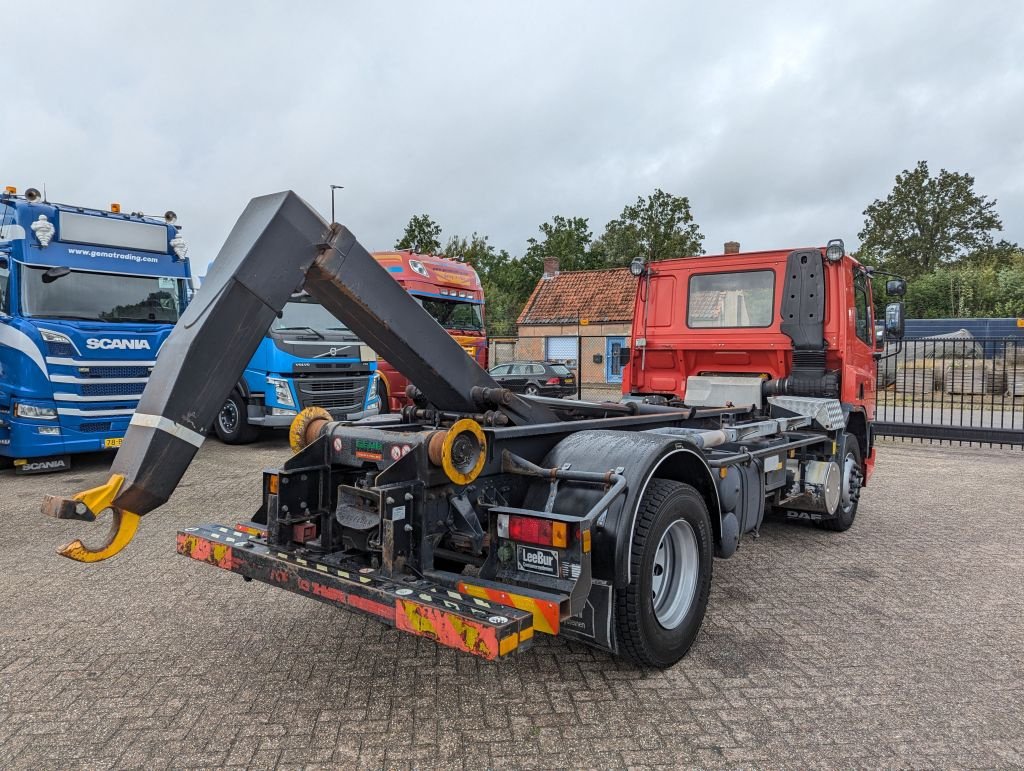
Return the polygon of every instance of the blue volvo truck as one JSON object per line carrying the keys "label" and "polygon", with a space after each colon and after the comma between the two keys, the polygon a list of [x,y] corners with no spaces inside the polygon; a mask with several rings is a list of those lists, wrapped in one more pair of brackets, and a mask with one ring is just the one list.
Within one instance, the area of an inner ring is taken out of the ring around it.
{"label": "blue volvo truck", "polygon": [[288,428],[300,409],[316,406],[326,409],[335,420],[356,420],[379,413],[377,358],[375,353],[306,293],[293,294],[271,326],[247,367],[241,379],[223,406],[214,423],[214,430],[222,441],[232,444],[248,443],[256,438],[261,427]]}
{"label": "blue volvo truck", "polygon": [[160,218],[122,212],[116,203],[108,211],[48,202],[32,187],[21,196],[10,186],[0,193],[0,463],[14,465],[20,474],[69,469],[71,454],[118,448],[162,346],[191,296],[191,277],[186,245],[172,211]]}

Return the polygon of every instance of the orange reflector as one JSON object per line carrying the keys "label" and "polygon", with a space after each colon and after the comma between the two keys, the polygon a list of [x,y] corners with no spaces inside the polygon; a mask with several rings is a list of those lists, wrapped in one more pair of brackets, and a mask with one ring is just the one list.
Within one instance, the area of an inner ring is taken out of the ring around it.
{"label": "orange reflector", "polygon": [[561,548],[566,548],[568,544],[567,525],[565,522],[552,522],[551,531],[551,545]]}
{"label": "orange reflector", "polygon": [[725,479],[728,473],[728,468],[726,467],[721,467],[719,470],[719,475],[721,479]]}
{"label": "orange reflector", "polygon": [[582,551],[585,553],[589,553],[591,550],[591,531],[588,529],[583,532],[582,537]]}
{"label": "orange reflector", "polygon": [[17,191],[16,187],[12,186],[6,186],[5,188],[5,192],[12,195],[17,193]]}
{"label": "orange reflector", "polygon": [[279,477],[276,473],[268,476],[268,490],[270,494],[278,494],[279,488]]}
{"label": "orange reflector", "polygon": [[111,203],[111,212],[116,213],[120,213],[121,209],[121,207],[119,203]]}

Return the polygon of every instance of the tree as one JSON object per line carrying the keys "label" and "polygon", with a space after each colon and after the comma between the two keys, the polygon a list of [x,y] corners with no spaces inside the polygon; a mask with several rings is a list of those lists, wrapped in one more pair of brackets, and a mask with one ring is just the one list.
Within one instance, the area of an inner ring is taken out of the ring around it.
{"label": "tree", "polygon": [[600,266],[591,257],[590,247],[592,239],[588,218],[556,215],[549,221],[538,226],[543,238],[529,238],[526,252],[523,259],[525,268],[536,274],[531,286],[543,273],[543,258],[548,257],[556,257],[559,261],[560,270],[584,270]]}
{"label": "tree", "polygon": [[930,176],[927,161],[919,161],[914,170],[905,170],[896,177],[895,186],[885,200],[876,200],[864,210],[865,220],[864,229],[859,233],[861,252],[871,255],[883,268],[912,278],[929,272],[942,265],[959,261],[973,252],[985,252],[994,248],[992,231],[1002,231],[1002,223],[995,211],[996,201],[975,193],[973,176],[941,169],[937,177]]}
{"label": "tree", "polygon": [[395,244],[396,249],[409,249],[420,254],[435,254],[440,252],[441,248],[440,237],[442,232],[441,227],[426,214],[412,216],[405,228],[403,235]]}
{"label": "tree", "polygon": [[486,305],[486,324],[489,335],[505,335],[514,334],[517,317],[525,298],[521,299],[521,276],[522,266],[504,250],[497,250],[489,243],[487,237],[474,233],[469,237],[451,236],[444,250],[445,256],[463,261],[473,266],[480,278]]}
{"label": "tree", "polygon": [[604,233],[592,249],[595,255],[600,254],[606,266],[625,266],[638,256],[650,261],[676,257],[704,254],[702,243],[704,238],[693,218],[688,197],[674,195],[657,188],[654,193],[644,199],[639,196],[635,204],[626,206],[619,217],[608,222]]}

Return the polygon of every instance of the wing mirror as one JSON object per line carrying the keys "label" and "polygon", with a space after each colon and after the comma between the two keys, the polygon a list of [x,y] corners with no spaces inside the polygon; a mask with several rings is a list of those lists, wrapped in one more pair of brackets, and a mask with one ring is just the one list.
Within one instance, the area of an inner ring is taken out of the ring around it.
{"label": "wing mirror", "polygon": [[886,282],[886,295],[893,296],[902,297],[906,295],[907,284],[905,280],[900,278],[894,278],[896,279],[891,279]]}
{"label": "wing mirror", "polygon": [[889,303],[886,307],[884,329],[886,338],[893,339],[902,339],[904,332],[904,302]]}

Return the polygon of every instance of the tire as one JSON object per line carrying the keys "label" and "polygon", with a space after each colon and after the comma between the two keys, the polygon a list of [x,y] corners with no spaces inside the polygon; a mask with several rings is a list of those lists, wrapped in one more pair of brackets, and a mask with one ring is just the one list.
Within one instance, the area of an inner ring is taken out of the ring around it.
{"label": "tire", "polygon": [[226,444],[246,444],[255,441],[258,436],[258,428],[248,423],[246,416],[246,406],[245,402],[237,391],[233,391],[214,420],[214,429],[219,439]]}
{"label": "tire", "polygon": [[539,394],[539,388],[531,383],[526,386],[524,390],[524,394],[532,396]]}
{"label": "tire", "polygon": [[861,452],[857,438],[852,435],[847,435],[845,446],[846,453],[841,466],[843,474],[841,484],[841,499],[836,514],[833,518],[825,520],[815,520],[815,524],[822,529],[837,532],[847,531],[853,524],[857,512],[863,481],[863,468]]}
{"label": "tire", "polygon": [[616,634],[620,653],[643,666],[666,668],[678,662],[687,652],[697,636],[706,611],[712,578],[713,535],[706,503],[694,487],[673,480],[652,479],[639,506],[630,553],[630,584],[616,592]]}

